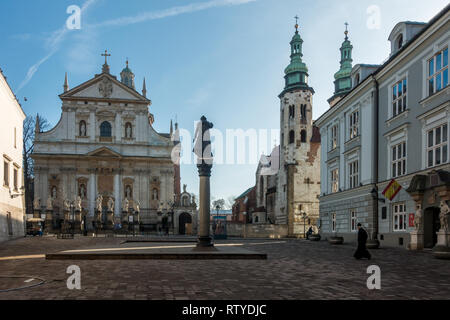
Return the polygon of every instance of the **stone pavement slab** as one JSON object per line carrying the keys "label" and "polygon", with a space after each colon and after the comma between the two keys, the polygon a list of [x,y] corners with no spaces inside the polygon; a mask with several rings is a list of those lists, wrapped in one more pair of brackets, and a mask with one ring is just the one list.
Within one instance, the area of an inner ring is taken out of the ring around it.
{"label": "stone pavement slab", "polygon": [[[111,300],[115,299],[166,300],[186,299],[193,300],[336,300],[377,300],[413,300],[450,299],[450,261],[435,259],[430,252],[413,252],[398,248],[384,248],[372,251],[372,261],[363,260],[358,261],[353,258],[354,245],[332,246],[325,242],[311,242],[296,240],[271,241],[267,240],[233,240],[218,242],[216,244],[240,244],[243,249],[269,254],[266,260],[93,260],[45,260],[45,254],[69,250],[79,250],[99,247],[120,246],[124,239],[106,238],[77,238],[73,240],[60,240],[49,237],[39,238],[24,238],[0,244],[0,276],[38,277],[45,280],[44,285],[24,290],[0,293],[0,300],[18,299],[23,300],[85,300]],[[66,283],[69,276],[66,272],[70,265],[78,265],[81,270],[81,290],[68,290]],[[381,270],[381,290],[368,290],[367,285],[367,267],[377,265]]]}

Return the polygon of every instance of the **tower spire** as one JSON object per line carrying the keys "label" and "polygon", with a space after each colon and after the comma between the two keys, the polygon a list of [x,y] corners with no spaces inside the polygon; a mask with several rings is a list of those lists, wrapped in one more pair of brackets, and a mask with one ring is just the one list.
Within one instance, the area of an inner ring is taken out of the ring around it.
{"label": "tower spire", "polygon": [[291,49],[291,61],[289,65],[285,70],[285,91],[298,88],[314,90],[308,86],[308,69],[306,65],[302,60],[303,55],[302,50],[303,41],[299,33],[299,27],[298,23],[299,17],[295,15],[294,19],[296,20],[295,33],[290,43]]}
{"label": "tower spire", "polygon": [[145,78],[145,76],[143,82],[143,86],[142,93],[145,98],[147,94],[146,82]]}
{"label": "tower spire", "polygon": [[65,74],[65,79],[63,89],[64,87],[64,93],[68,91],[69,91],[68,78],[67,71]]}
{"label": "tower spire", "polygon": [[36,115],[35,128],[35,134],[39,134],[40,132],[40,125],[39,114]]}
{"label": "tower spire", "polygon": [[353,47],[349,39],[348,34],[349,34],[348,27],[349,26],[348,22],[345,22],[345,38],[340,49],[341,55],[340,64],[340,68],[338,72],[334,75],[335,81],[334,80],[335,88],[334,96],[328,100],[328,101],[332,107],[338,100],[336,99],[344,96],[351,90],[352,86],[351,80],[352,62],[352,51]]}
{"label": "tower spire", "polygon": [[173,122],[171,119],[170,124],[170,134],[172,137],[173,131]]}

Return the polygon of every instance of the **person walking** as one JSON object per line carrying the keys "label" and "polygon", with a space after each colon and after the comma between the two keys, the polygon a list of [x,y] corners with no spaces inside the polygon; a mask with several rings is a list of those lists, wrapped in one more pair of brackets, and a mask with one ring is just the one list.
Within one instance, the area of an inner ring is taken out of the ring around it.
{"label": "person walking", "polygon": [[357,227],[358,229],[358,246],[356,252],[355,251],[354,257],[359,260],[359,259],[366,258],[369,260],[371,259],[371,255],[367,249],[366,244],[368,237],[367,231],[363,228],[362,227],[361,223],[358,223]]}

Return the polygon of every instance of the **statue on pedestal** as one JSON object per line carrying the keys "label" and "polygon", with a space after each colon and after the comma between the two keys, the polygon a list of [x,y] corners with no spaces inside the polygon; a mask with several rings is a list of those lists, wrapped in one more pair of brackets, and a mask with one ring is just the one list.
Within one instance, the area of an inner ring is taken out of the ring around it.
{"label": "statue on pedestal", "polygon": [[124,199],[122,203],[122,211],[124,212],[128,212],[129,208],[129,202],[128,198],[124,198]]}
{"label": "statue on pedestal", "polygon": [[53,210],[53,199],[49,194],[49,197],[47,199],[46,209],[50,211],[51,210]]}
{"label": "statue on pedestal", "polygon": [[139,213],[140,211],[140,204],[138,200],[133,200],[133,208],[134,212]]}
{"label": "statue on pedestal", "polygon": [[80,196],[78,196],[75,201],[75,210],[81,212],[82,210],[82,201]]}
{"label": "statue on pedestal", "polygon": [[35,197],[33,204],[35,210],[40,210],[41,208],[41,201],[39,197]]}
{"label": "statue on pedestal", "polygon": [[103,197],[100,195],[99,194],[96,200],[96,211],[101,212],[102,212],[102,207]]}
{"label": "statue on pedestal", "polygon": [[420,231],[422,228],[422,211],[421,204],[417,204],[417,209],[415,213],[414,220],[414,224],[416,231]]}
{"label": "statue on pedestal", "polygon": [[70,211],[70,201],[68,199],[64,199],[63,203],[63,207],[65,211]]}
{"label": "statue on pedestal", "polygon": [[108,212],[114,212],[114,207],[115,203],[113,198],[111,197],[110,197],[107,203],[108,208]]}
{"label": "statue on pedestal", "polygon": [[444,230],[446,233],[448,230],[448,217],[450,210],[445,200],[442,200],[440,204],[440,218],[441,230]]}

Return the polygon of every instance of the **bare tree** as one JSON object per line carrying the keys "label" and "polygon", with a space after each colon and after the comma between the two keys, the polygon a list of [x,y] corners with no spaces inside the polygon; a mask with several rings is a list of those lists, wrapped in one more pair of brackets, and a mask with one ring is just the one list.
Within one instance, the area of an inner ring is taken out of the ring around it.
{"label": "bare tree", "polygon": [[48,129],[51,126],[48,120],[38,115],[36,116],[27,116],[23,124],[23,169],[24,173],[25,193],[25,198],[27,214],[32,214],[33,212],[34,186],[34,164],[33,159],[30,157],[34,150],[35,133],[36,125],[36,119],[39,118],[39,123],[40,131]]}
{"label": "bare tree", "polygon": [[222,210],[224,209],[225,205],[225,200],[221,199],[217,199],[212,202],[212,210],[216,211],[217,209]]}
{"label": "bare tree", "polygon": [[231,210],[235,202],[236,197],[234,196],[230,196],[226,199],[225,203],[225,207],[227,210]]}

